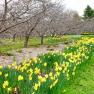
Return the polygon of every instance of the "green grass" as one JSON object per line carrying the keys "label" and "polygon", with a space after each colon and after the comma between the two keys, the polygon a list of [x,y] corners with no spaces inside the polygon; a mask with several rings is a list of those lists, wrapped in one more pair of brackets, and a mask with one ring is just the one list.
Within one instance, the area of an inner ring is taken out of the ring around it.
{"label": "green grass", "polygon": [[[21,50],[22,47],[23,49],[24,45],[24,39],[22,40],[16,39],[15,43],[14,41],[13,43],[12,39],[0,39],[1,44],[0,45],[0,54],[5,55],[11,55],[11,51],[14,50],[19,50],[17,51]],[[44,40],[44,45],[52,46],[53,45],[54,46],[60,43],[65,43],[63,42],[70,40],[65,38],[60,39],[55,37],[54,38],[52,37],[45,37]],[[34,38],[30,38],[28,45],[28,47],[39,47],[40,45],[40,38],[38,37],[32,37]]]}
{"label": "green grass", "polygon": [[[12,39],[0,39],[0,55],[9,55],[7,56],[12,55],[11,51],[14,50],[18,50],[16,51],[21,52],[21,50],[24,46],[24,39],[21,40],[17,39],[16,40],[14,43]],[[63,35],[65,36],[53,37],[45,37],[44,40],[44,45],[46,45],[48,46],[46,47],[55,46],[61,43],[66,44],[70,43],[75,40],[75,41],[81,38],[81,35]],[[40,40],[42,40],[38,37],[33,37],[29,39],[28,47],[39,47],[40,45]],[[91,35],[88,37],[93,37],[93,35]]]}
{"label": "green grass", "polygon": [[94,52],[90,60],[85,62],[88,62],[86,63],[79,68],[78,68],[76,72],[76,77],[75,75],[74,79],[72,79],[70,83],[66,85],[65,91],[67,92],[63,93],[64,94],[94,94]]}
{"label": "green grass", "polygon": [[[24,39],[21,40],[17,39],[16,40],[14,43],[12,39],[0,39],[0,55],[12,55],[11,51],[14,50],[18,50],[18,53],[20,51],[21,53],[21,50],[24,46]],[[57,45],[61,43],[67,44],[72,42],[74,40],[80,39],[81,36],[79,35],[63,35],[65,36],[53,37],[45,37],[44,40],[44,45],[47,45],[48,47]],[[33,37],[29,39],[28,47],[39,47],[40,45],[40,38],[38,37]]]}
{"label": "green grass", "polygon": [[18,49],[21,49],[23,46],[23,42],[18,40],[15,41],[17,42],[12,42],[12,40],[10,39],[5,39],[1,40],[2,42],[2,44],[0,46],[0,54],[5,55],[11,55],[11,52],[10,51]]}

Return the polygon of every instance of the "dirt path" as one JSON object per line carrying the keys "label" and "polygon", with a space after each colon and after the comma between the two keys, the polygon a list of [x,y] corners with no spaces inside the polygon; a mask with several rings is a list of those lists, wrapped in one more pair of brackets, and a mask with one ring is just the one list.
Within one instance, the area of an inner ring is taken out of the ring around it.
{"label": "dirt path", "polygon": [[11,52],[13,53],[13,56],[0,56],[0,64],[4,66],[8,65],[9,64],[13,63],[13,60],[15,60],[19,63],[21,63],[23,60],[33,58],[31,57],[35,57],[41,54],[48,53],[50,51],[59,51],[64,49],[64,45],[62,44],[58,44],[60,45],[54,46],[56,47],[52,46],[48,48],[47,46],[42,46],[35,48],[23,48],[21,52],[17,52],[15,51]]}

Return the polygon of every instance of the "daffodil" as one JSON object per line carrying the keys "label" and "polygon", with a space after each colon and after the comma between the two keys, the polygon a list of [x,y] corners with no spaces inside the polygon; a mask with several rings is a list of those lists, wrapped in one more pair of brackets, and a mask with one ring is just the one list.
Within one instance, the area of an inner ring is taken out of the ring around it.
{"label": "daffodil", "polygon": [[44,67],[48,66],[47,65],[47,63],[44,63]]}
{"label": "daffodil", "polygon": [[40,69],[36,67],[34,72],[35,74],[39,74],[40,73]]}
{"label": "daffodil", "polygon": [[4,88],[8,87],[9,83],[8,81],[4,81],[3,85],[3,89]]}
{"label": "daffodil", "polygon": [[0,69],[4,68],[2,67],[4,66],[0,65]]}
{"label": "daffodil", "polygon": [[38,90],[39,84],[37,83],[35,83],[34,88],[34,90]]}
{"label": "daffodil", "polygon": [[0,75],[1,77],[2,73],[0,70]]}
{"label": "daffodil", "polygon": [[21,75],[18,76],[18,81],[24,80],[24,77]]}
{"label": "daffodil", "polygon": [[29,76],[29,80],[32,80],[32,76],[30,74]]}
{"label": "daffodil", "polygon": [[8,73],[7,73],[4,75],[6,79],[8,77]]}
{"label": "daffodil", "polygon": [[7,88],[8,93],[12,91],[12,88],[10,87]]}
{"label": "daffodil", "polygon": [[39,81],[42,82],[46,82],[46,77],[38,76]]}

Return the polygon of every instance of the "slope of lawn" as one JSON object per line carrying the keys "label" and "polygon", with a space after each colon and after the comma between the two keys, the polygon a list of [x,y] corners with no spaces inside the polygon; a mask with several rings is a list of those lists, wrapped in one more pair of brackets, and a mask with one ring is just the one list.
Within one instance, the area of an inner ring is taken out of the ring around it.
{"label": "slope of lawn", "polygon": [[94,51],[93,54],[90,60],[85,62],[88,62],[86,63],[82,66],[81,65],[81,69],[80,67],[76,72],[77,75],[74,77],[75,78],[71,80],[71,81],[66,87],[63,93],[64,94],[94,94]]}

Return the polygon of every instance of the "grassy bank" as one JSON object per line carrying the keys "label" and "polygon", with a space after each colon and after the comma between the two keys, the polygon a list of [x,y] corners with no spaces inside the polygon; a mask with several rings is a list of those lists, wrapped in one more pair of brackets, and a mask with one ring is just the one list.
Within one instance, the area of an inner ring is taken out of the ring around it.
{"label": "grassy bank", "polygon": [[76,70],[76,74],[74,78],[70,81],[71,82],[67,84],[65,90],[65,92],[61,94],[94,94],[94,51],[91,58],[91,59],[85,62],[83,66],[82,66]]}

